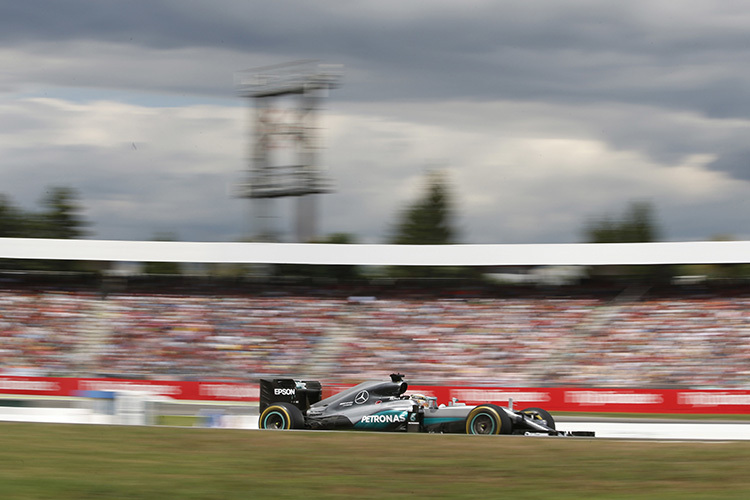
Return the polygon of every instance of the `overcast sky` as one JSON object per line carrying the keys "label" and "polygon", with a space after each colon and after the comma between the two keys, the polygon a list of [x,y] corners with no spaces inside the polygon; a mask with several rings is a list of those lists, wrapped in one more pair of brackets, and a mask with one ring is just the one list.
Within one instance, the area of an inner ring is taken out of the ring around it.
{"label": "overcast sky", "polygon": [[[168,232],[185,241],[235,241],[252,230],[253,211],[249,200],[233,197],[234,186],[246,177],[252,123],[249,102],[236,94],[235,77],[240,70],[304,59],[345,65],[342,86],[331,91],[320,114],[323,149],[319,158],[336,186],[335,192],[318,196],[319,233],[351,232],[360,243],[385,243],[400,212],[422,194],[426,171],[445,170],[453,194],[461,243],[579,243],[587,220],[621,214],[631,201],[651,201],[665,240],[704,240],[721,234],[750,240],[750,8],[745,0],[656,0],[612,2],[580,0],[465,1],[264,1],[234,0],[0,1],[0,190],[18,206],[32,210],[52,185],[76,188],[93,238],[137,240]],[[292,199],[274,201],[275,225],[285,240],[293,238]]]}

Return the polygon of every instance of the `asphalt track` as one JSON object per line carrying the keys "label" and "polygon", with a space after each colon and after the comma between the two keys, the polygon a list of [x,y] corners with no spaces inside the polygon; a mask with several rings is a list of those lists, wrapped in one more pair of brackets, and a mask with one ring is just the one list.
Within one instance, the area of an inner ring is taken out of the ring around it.
{"label": "asphalt track", "polygon": [[718,441],[739,441],[750,440],[750,422],[744,421],[681,421],[677,419],[667,421],[643,419],[566,419],[558,420],[556,428],[565,431],[585,430],[595,432],[597,438],[650,440],[695,440]]}
{"label": "asphalt track", "polygon": [[[750,422],[686,422],[682,421],[660,422],[650,421],[646,419],[638,421],[626,421],[614,419],[614,421],[598,420],[585,420],[572,419],[558,422],[556,428],[562,431],[594,431],[597,438],[644,440],[721,441],[737,441],[750,440]],[[257,418],[252,428],[257,429]]]}
{"label": "asphalt track", "polygon": [[[564,431],[594,431],[597,438],[648,440],[669,440],[740,441],[750,440],[750,421],[702,421],[671,419],[628,419],[560,416],[557,420],[557,429]],[[109,415],[103,415],[86,408],[16,408],[0,407],[0,421],[95,424],[122,424]],[[213,406],[210,413],[211,418],[206,419],[206,426],[225,428],[258,429],[257,420],[257,408],[235,408],[231,410]]]}

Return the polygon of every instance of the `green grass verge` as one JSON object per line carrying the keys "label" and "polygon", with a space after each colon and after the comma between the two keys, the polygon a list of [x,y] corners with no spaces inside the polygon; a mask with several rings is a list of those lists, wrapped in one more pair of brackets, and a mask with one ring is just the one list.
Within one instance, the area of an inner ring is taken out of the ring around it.
{"label": "green grass verge", "polygon": [[185,415],[161,415],[156,417],[155,425],[179,426],[190,427],[205,426],[205,418],[199,416]]}
{"label": "green grass verge", "polygon": [[510,436],[484,436],[327,432],[309,433],[161,427],[134,427],[12,423],[0,423],[0,491],[3,499],[137,499],[357,498],[456,498],[479,499],[507,497],[530,499],[630,498],[679,499],[710,498],[750,498],[750,443],[641,442],[597,439],[533,438]]}

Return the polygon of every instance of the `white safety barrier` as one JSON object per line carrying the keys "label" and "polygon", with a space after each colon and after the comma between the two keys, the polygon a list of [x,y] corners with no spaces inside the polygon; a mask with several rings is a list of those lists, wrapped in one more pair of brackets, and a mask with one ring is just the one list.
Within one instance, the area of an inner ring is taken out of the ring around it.
{"label": "white safety barrier", "polygon": [[581,430],[594,431],[597,438],[638,439],[647,440],[712,440],[731,441],[750,440],[750,423],[728,423],[706,422],[699,423],[693,422],[687,423],[677,422],[664,423],[646,422],[590,422],[574,422],[558,423],[556,427],[560,430]]}
{"label": "white safety barrier", "polygon": [[0,238],[0,258],[145,262],[236,263],[277,263],[329,265],[473,266],[534,265],[639,265],[662,264],[717,264],[750,262],[750,241],[637,243],[589,244],[518,244],[496,245],[373,245],[189,242],[31,239],[27,238]]}
{"label": "white safety barrier", "polygon": [[87,408],[52,408],[0,407],[0,421],[47,423],[93,424],[110,424],[114,423],[112,415],[102,414]]}

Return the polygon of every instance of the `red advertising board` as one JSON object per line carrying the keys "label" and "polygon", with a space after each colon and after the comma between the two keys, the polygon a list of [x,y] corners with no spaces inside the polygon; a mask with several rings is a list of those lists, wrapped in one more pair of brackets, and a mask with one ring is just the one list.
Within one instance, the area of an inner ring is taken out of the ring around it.
{"label": "red advertising board", "polygon": [[512,398],[514,408],[541,407],[551,411],[580,412],[647,413],[739,414],[750,413],[750,391],[736,390],[629,389],[585,388],[509,388],[487,387],[431,387],[411,387],[412,392],[420,392],[437,397],[439,402],[446,402],[454,398],[468,404],[476,404],[488,401],[506,406]]}
{"label": "red advertising board", "polygon": [[181,400],[212,401],[258,401],[259,395],[259,388],[257,384],[226,383],[219,382],[174,381],[72,378],[15,377],[10,376],[0,376],[0,394],[17,394],[47,396],[79,396],[87,392],[102,391],[106,392],[129,391],[147,392],[156,395]]}
{"label": "red advertising board", "polygon": [[[437,397],[438,403],[447,403],[454,398],[467,404],[491,402],[507,406],[512,399],[514,408],[541,407],[551,411],[582,412],[742,414],[750,412],[750,391],[742,390],[624,389],[592,388],[516,388],[473,386],[469,387],[449,386],[411,386],[408,392]],[[253,402],[259,399],[259,385],[225,382],[167,381],[109,379],[0,376],[0,394],[11,395],[62,396],[78,396],[95,391],[113,392],[120,391],[141,391],[180,400],[209,401],[234,401]],[[349,386],[325,387],[324,397],[343,389]]]}

